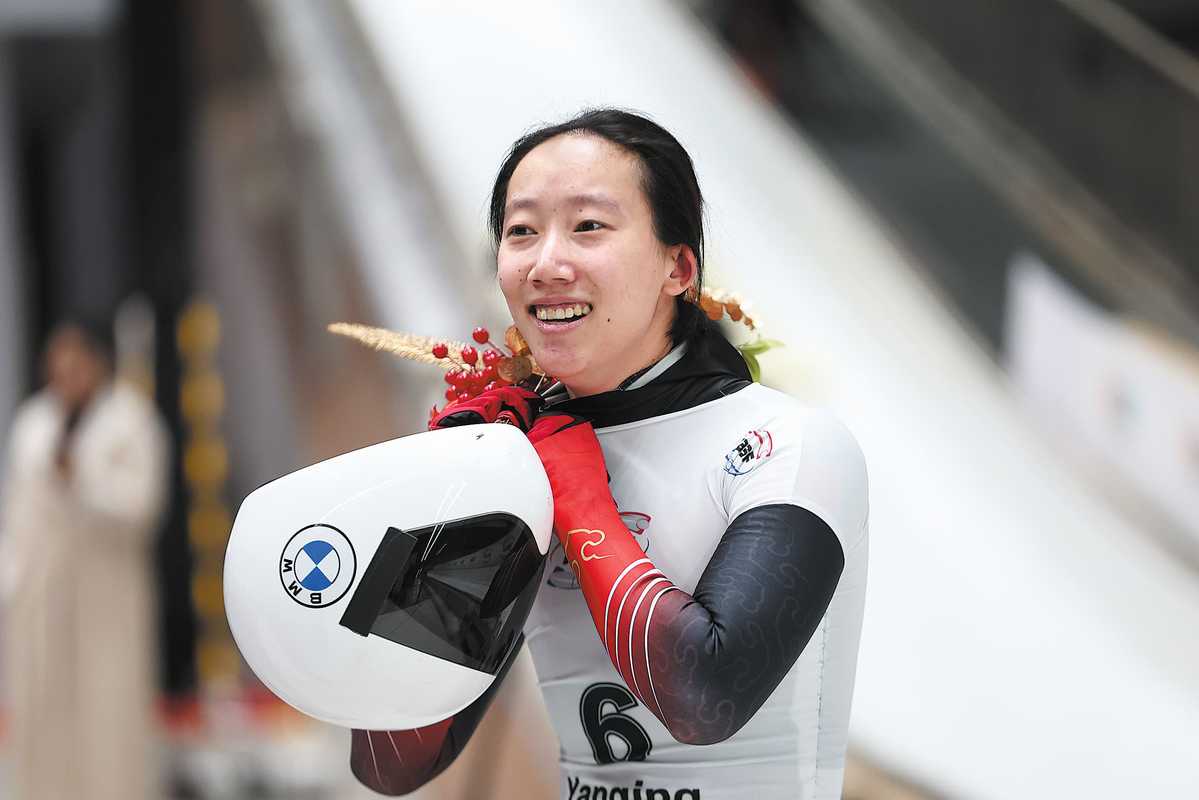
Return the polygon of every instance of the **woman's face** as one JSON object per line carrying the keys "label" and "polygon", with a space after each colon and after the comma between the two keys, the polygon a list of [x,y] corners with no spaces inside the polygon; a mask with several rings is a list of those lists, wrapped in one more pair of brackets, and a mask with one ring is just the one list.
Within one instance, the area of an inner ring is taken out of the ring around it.
{"label": "woman's face", "polygon": [[48,387],[59,399],[68,410],[76,410],[84,406],[100,385],[105,381],[107,372],[104,361],[88,346],[82,334],[75,328],[68,326],[57,329],[47,345],[44,360]]}
{"label": "woman's face", "polygon": [[549,140],[534,148],[520,161],[509,182],[503,227],[498,252],[498,278],[514,321],[544,372],[561,380],[576,397],[613,389],[631,374],[651,364],[669,350],[669,329],[674,317],[674,297],[688,289],[694,274],[694,263],[687,247],[662,245],[655,235],[651,210],[643,190],[638,158],[600,137],[586,134],[565,134]]}

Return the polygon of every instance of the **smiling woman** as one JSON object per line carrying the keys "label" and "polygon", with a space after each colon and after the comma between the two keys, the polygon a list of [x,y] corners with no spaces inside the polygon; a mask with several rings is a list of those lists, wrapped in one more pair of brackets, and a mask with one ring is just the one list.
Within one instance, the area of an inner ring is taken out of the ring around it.
{"label": "smiling woman", "polygon": [[497,249],[498,277],[514,320],[547,372],[559,378],[573,395],[589,395],[616,388],[620,380],[660,359],[672,346],[693,333],[703,316],[684,294],[697,295],[702,272],[702,198],[689,156],[675,138],[662,128],[634,115],[599,110],[531,133],[516,143],[501,168],[492,193],[490,222]]}
{"label": "smiling woman", "polygon": [[[864,594],[867,544],[867,490],[864,460],[851,434],[831,416],[752,382],[744,361],[697,305],[703,256],[702,198],[690,157],[674,136],[643,116],[602,108],[535,131],[516,141],[497,176],[489,208],[499,280],[514,322],[542,370],[559,381],[543,396],[518,385],[501,387],[443,410],[431,428],[507,420],[524,429],[542,461],[553,493],[556,542],[547,576],[524,630],[561,743],[562,797],[741,797],[750,786],[758,797],[839,798]],[[499,678],[487,694],[449,720],[414,731],[355,731],[351,760],[356,775],[375,790],[399,794],[421,785],[452,763],[486,710]]]}

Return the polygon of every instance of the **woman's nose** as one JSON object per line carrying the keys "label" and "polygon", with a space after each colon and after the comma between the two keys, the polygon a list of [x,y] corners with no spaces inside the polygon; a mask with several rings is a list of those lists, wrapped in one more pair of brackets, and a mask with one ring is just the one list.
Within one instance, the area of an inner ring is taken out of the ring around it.
{"label": "woman's nose", "polygon": [[537,253],[535,262],[528,275],[528,280],[533,283],[568,283],[574,280],[574,268],[569,255],[567,244],[561,236],[551,233],[545,236]]}

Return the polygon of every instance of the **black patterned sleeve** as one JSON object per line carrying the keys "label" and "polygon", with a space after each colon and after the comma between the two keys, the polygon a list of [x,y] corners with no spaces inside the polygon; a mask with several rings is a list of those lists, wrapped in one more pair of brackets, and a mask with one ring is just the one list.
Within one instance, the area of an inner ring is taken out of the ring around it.
{"label": "black patterned sleeve", "polygon": [[817,627],[833,595],[845,563],[841,544],[831,528],[812,512],[789,503],[758,506],[740,514],[726,530],[691,596],[680,590],[662,592],[645,621],[646,655],[653,709],[678,741],[694,744],[711,744],[732,736],[754,715],[795,663]]}

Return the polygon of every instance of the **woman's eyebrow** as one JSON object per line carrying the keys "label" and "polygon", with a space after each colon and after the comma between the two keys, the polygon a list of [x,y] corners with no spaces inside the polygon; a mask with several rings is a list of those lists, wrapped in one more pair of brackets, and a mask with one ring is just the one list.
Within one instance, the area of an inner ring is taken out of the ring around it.
{"label": "woman's eyebrow", "polygon": [[[607,195],[596,193],[580,193],[565,198],[566,203],[572,205],[588,205],[602,207],[614,213],[619,213],[620,207],[618,203]],[[541,205],[536,197],[516,197],[509,201],[505,210],[506,215],[518,210],[535,210]]]}
{"label": "woman's eyebrow", "polygon": [[619,212],[620,207],[617,202],[606,195],[597,193],[581,193],[567,198],[567,202],[571,204],[599,206],[607,209],[612,212]]}

